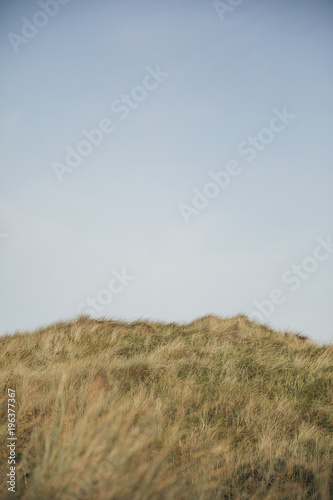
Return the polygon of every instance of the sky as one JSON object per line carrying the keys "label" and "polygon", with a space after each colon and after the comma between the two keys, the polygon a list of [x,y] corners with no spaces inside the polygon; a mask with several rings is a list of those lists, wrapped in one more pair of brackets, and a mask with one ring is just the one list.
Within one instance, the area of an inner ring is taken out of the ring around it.
{"label": "sky", "polygon": [[333,4],[327,0],[227,0],[223,1],[83,0],[1,0],[0,12],[1,103],[0,108],[1,177],[0,190],[0,334],[29,330],[82,314],[98,317],[188,322],[210,313],[225,317],[244,314],[275,329],[302,333],[319,342],[333,342],[332,283],[333,258],[332,197],[332,154]]}

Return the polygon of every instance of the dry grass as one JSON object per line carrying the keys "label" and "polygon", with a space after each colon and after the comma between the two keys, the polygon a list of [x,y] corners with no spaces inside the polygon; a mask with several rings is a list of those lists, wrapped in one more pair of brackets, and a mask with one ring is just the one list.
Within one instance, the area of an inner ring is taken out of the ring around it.
{"label": "dry grass", "polygon": [[[144,322],[97,321],[84,317],[24,334],[17,334],[0,338],[0,375],[5,387],[1,394],[1,436],[3,444],[7,437],[7,387],[15,388],[18,403],[17,426],[17,498],[28,500],[81,500],[268,499],[333,499],[332,454],[333,410],[332,401],[333,345],[321,346],[290,333],[277,333],[242,316],[226,319],[209,316],[185,325]],[[0,457],[1,473],[0,498],[6,498],[7,448],[3,446]]]}

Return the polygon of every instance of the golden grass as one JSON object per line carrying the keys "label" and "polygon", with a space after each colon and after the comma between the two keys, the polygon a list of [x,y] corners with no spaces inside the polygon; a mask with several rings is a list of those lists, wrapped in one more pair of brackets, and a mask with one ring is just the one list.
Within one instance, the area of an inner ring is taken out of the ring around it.
{"label": "golden grass", "polygon": [[[4,389],[1,394],[1,443],[7,440],[7,387],[15,388],[18,403],[17,424],[17,498],[28,500],[79,500],[270,499],[333,499],[333,453],[332,442],[333,420],[333,345],[321,346],[291,333],[277,333],[242,316],[226,319],[208,316],[185,325],[148,322],[97,321],[85,317],[23,334],[16,334],[0,338],[0,374]],[[13,493],[7,493],[6,476],[8,472],[7,448],[3,445],[0,457],[1,473],[0,498],[13,498]]]}

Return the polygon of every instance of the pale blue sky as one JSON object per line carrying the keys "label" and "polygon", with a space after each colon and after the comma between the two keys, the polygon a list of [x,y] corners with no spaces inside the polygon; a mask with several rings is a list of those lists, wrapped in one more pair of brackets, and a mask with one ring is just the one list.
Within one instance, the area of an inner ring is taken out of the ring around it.
{"label": "pale blue sky", "polygon": [[[227,316],[241,313],[250,315],[256,309],[254,302],[267,300],[274,289],[281,289],[285,300],[264,318],[273,328],[300,331],[319,341],[333,341],[332,286],[333,254],[317,266],[294,292],[281,276],[314,254],[319,239],[332,235],[332,159],[333,3],[322,0],[246,0],[220,20],[211,1],[185,1],[71,0],[65,5],[28,0],[11,2],[3,0],[0,9],[0,55],[2,64],[0,132],[2,173],[0,199],[0,334],[28,329],[76,316],[79,307],[108,287],[113,271],[125,269],[134,279],[105,305],[97,316],[136,319],[140,317],[170,321],[187,321],[209,313]],[[65,173],[60,183],[52,167],[55,161],[64,164],[67,146],[75,148],[84,137],[81,131],[95,129],[103,118],[110,118],[116,128],[70,173]],[[209,172],[224,170],[229,160],[237,160],[242,170],[202,211],[185,222],[178,206],[192,203],[194,188],[202,191],[210,179]],[[297,116],[250,162],[237,150],[240,144],[269,126],[274,109],[281,110]],[[157,68],[169,75],[136,106],[124,121],[111,108],[112,102],[141,85],[149,67]],[[44,23],[25,44],[18,38],[26,20]],[[43,14],[41,5],[58,10],[53,17]]]}

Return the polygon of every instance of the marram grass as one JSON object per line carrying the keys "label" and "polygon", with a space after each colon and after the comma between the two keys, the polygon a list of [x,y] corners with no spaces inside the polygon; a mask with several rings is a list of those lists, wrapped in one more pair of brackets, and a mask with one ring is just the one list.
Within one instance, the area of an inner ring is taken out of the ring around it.
{"label": "marram grass", "polygon": [[[333,445],[333,345],[322,346],[292,333],[277,333],[242,316],[225,319],[208,316],[188,324],[94,320],[84,317],[27,333],[0,337],[1,418],[0,497],[30,500],[134,500],[259,499],[282,500],[312,499],[327,500],[333,498]],[[6,476],[8,472],[7,423],[7,388],[16,389],[17,411],[17,481],[15,494],[7,491]]]}

